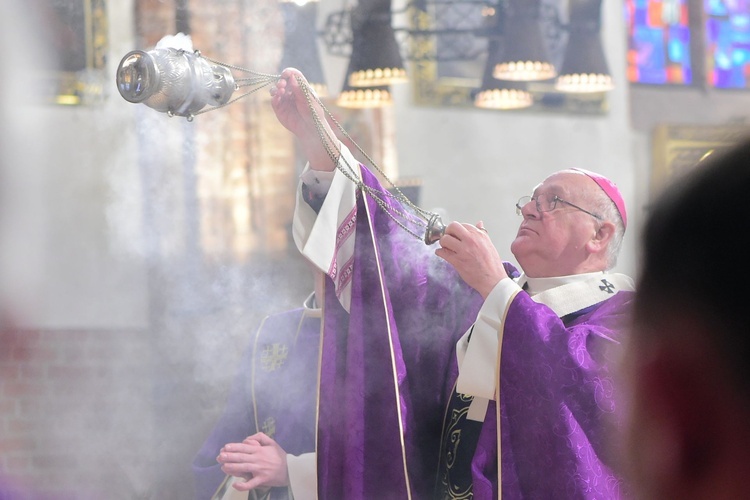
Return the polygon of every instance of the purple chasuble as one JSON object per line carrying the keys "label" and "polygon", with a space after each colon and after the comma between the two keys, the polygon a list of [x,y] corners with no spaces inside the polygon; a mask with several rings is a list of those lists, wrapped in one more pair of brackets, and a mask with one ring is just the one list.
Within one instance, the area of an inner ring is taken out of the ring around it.
{"label": "purple chasuble", "polygon": [[[622,482],[608,466],[608,440],[614,432],[618,417],[611,368],[629,319],[627,315],[634,293],[627,291],[619,291],[608,300],[560,318],[546,306],[535,302],[525,293],[519,293],[513,300],[506,315],[502,346],[500,384],[501,412],[502,496],[503,500],[528,498],[553,499],[611,499],[625,496]],[[472,462],[473,495],[475,499],[497,499],[497,417],[495,404],[491,400]],[[454,361],[451,371],[454,378],[458,371]]]}
{"label": "purple chasuble", "polygon": [[[273,438],[288,454],[297,455],[315,451],[315,424],[318,364],[320,347],[320,318],[314,316],[307,310],[301,308],[267,317],[263,322],[243,355],[223,413],[193,461],[193,472],[197,500],[209,500],[226,477],[216,460],[220,450],[227,443],[241,442],[260,430]],[[291,498],[288,488],[272,488],[270,498]]]}

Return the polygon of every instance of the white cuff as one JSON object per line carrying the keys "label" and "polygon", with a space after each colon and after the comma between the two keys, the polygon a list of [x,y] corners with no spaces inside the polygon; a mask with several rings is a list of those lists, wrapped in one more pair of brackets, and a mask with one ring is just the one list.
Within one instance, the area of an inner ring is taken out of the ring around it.
{"label": "white cuff", "polygon": [[317,500],[316,453],[306,453],[298,456],[287,454],[287,466],[291,490],[295,500]]}
{"label": "white cuff", "polygon": [[[499,334],[505,313],[510,302],[521,289],[511,278],[505,278],[498,283],[490,293],[478,313],[476,322],[464,336],[457,342],[457,355],[459,370],[456,389],[459,393],[471,395],[487,399],[494,399],[496,384],[496,375]],[[472,336],[469,342],[469,332]]]}
{"label": "white cuff", "polygon": [[335,173],[335,171],[324,171],[311,169],[308,163],[300,176],[301,181],[307,186],[311,193],[321,198],[327,194],[332,184]]}
{"label": "white cuff", "polygon": [[[336,168],[326,199],[317,214],[302,198],[301,189],[298,189],[293,225],[293,237],[299,251],[318,268],[333,279],[337,295],[345,310],[349,311],[351,296],[351,283],[345,279],[351,274],[347,274],[340,268],[350,264],[354,256],[356,217],[356,204],[357,184]],[[345,170],[353,177],[360,181],[361,175],[360,166],[346,146],[341,145],[339,167]]]}

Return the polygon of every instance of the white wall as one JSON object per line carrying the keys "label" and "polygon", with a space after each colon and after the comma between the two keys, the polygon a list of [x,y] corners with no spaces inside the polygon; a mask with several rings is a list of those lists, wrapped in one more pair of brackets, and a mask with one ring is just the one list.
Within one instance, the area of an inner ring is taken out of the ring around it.
{"label": "white wall", "polygon": [[[16,272],[12,282],[13,292],[11,299],[21,323],[42,328],[140,328],[146,324],[148,296],[142,259],[122,244],[127,241],[135,245],[140,235],[140,197],[129,186],[137,185],[137,171],[135,129],[131,110],[126,107],[116,91],[113,78],[120,56],[132,48],[132,1],[108,2],[110,47],[104,88],[107,96],[103,103],[90,106],[63,106],[35,103],[22,94],[13,102],[17,127],[26,127],[14,145],[23,150],[8,166],[9,177],[20,182],[12,188],[19,195],[8,208],[14,221],[21,220],[8,236],[21,251],[5,263]],[[19,47],[24,39],[17,35],[11,43]],[[24,125],[26,120],[33,120],[33,125]]]}

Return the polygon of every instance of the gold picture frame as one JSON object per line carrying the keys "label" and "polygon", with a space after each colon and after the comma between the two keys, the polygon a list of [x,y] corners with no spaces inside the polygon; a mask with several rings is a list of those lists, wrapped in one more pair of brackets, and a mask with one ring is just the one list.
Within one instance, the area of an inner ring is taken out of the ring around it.
{"label": "gold picture frame", "polygon": [[653,197],[675,179],[696,167],[707,155],[724,150],[733,146],[743,139],[750,137],[750,125],[745,124],[713,125],[688,125],[660,124],[655,127],[652,136],[652,164],[650,184],[650,195]]}

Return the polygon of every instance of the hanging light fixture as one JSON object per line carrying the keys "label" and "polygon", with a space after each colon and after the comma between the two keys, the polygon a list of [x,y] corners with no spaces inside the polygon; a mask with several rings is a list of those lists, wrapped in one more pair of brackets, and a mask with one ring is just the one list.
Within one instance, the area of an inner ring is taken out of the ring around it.
{"label": "hanging light fixture", "polygon": [[506,110],[527,108],[533,105],[533,97],[527,89],[525,82],[516,82],[496,79],[492,76],[490,67],[490,71],[485,71],[482,86],[476,93],[474,97],[474,106],[485,109],[491,109]]}
{"label": "hanging light fixture", "polygon": [[387,107],[392,105],[392,97],[388,86],[362,87],[356,87],[346,86],[339,95],[336,102],[338,106],[346,108],[359,109]]}
{"label": "hanging light fixture", "polygon": [[348,82],[352,87],[369,87],[408,82],[405,68],[392,25],[391,0],[361,0],[351,13],[352,49],[349,67]]}
{"label": "hanging light fixture", "polygon": [[[378,86],[354,87],[349,83],[349,79],[345,78],[342,90],[337,98],[336,103],[340,107],[356,109],[376,108],[388,106],[392,105],[392,98],[389,86],[385,85]],[[351,60],[346,75],[351,74],[351,68],[352,64]]]}
{"label": "hanging light fixture", "polygon": [[588,93],[609,91],[615,88],[609,71],[600,36],[601,22],[601,10],[602,0],[569,0],[569,36],[560,73],[555,86],[558,91],[574,93]]}
{"label": "hanging light fixture", "polygon": [[494,62],[493,76],[501,80],[524,81],[534,81],[547,80],[555,77],[557,73],[548,55],[547,47],[543,38],[539,21],[541,4],[540,0],[510,0],[506,8],[503,31],[505,43],[504,50],[497,53]]}
{"label": "hanging light fixture", "polygon": [[298,69],[304,74],[312,88],[322,97],[328,94],[325,78],[318,50],[316,24],[318,2],[313,1],[302,4],[294,2],[284,1],[279,4],[283,14],[285,30],[283,53],[280,65],[280,71],[288,67],[293,67]]}
{"label": "hanging light fixture", "polygon": [[526,108],[533,104],[533,96],[527,91],[525,82],[517,82],[506,80],[499,80],[493,76],[494,69],[498,56],[498,52],[504,50],[503,30],[504,26],[502,10],[493,10],[492,13],[495,18],[488,39],[488,55],[482,79],[481,87],[474,93],[473,102],[477,108],[506,110]]}

